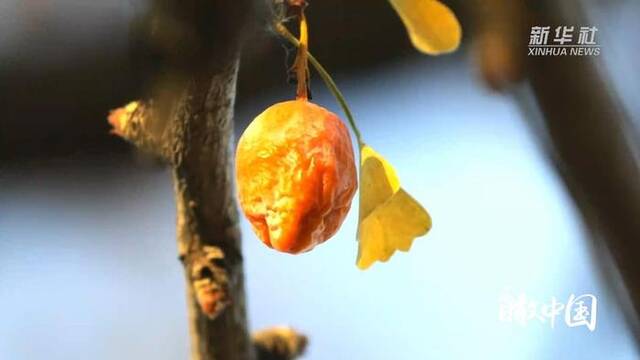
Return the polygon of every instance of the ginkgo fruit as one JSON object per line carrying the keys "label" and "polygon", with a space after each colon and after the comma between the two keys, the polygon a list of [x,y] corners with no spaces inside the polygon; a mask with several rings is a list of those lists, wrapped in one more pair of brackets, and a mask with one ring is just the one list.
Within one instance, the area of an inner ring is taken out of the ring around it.
{"label": "ginkgo fruit", "polygon": [[333,236],[342,223],[350,207],[357,185],[356,169],[351,139],[343,122],[333,113],[304,99],[298,99],[275,104],[256,117],[243,133],[238,143],[236,155],[236,173],[240,205],[256,234],[266,245],[282,252],[297,253],[307,251]]}

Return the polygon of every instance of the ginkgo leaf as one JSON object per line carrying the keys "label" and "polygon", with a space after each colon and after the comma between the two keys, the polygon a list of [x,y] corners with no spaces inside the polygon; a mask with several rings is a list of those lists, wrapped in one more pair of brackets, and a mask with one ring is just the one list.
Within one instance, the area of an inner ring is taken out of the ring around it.
{"label": "ginkgo leaf", "polygon": [[357,261],[357,266],[361,269],[367,269],[376,261],[387,261],[396,250],[407,251],[409,250],[415,238],[426,234],[431,227],[431,219],[427,211],[400,186],[399,180],[391,164],[369,146],[364,145],[361,151],[360,215],[359,213],[358,239],[359,243]]}
{"label": "ginkgo leaf", "polygon": [[459,45],[462,31],[459,23],[455,15],[448,7],[437,0],[390,0],[390,2],[403,21],[413,45],[420,51],[427,54],[434,55],[451,52],[455,50]]}

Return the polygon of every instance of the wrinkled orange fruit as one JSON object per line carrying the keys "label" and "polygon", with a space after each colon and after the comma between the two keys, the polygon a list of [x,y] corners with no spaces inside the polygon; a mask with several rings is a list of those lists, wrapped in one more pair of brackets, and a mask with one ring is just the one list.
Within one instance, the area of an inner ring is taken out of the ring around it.
{"label": "wrinkled orange fruit", "polygon": [[243,133],[238,143],[236,155],[236,174],[240,205],[258,237],[268,246],[280,251],[294,254],[311,250],[334,235],[342,223],[349,209],[357,187],[357,178],[352,143],[348,132],[342,121],[333,113],[304,99],[299,99],[275,104],[256,117]]}

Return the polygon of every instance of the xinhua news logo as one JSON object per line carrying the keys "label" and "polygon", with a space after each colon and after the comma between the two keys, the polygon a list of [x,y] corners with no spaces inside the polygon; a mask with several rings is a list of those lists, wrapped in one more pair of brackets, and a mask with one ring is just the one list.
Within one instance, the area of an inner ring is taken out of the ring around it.
{"label": "xinhua news logo", "polygon": [[528,48],[528,56],[600,56],[601,48],[596,39],[598,28],[594,26],[558,26],[552,29],[552,26],[533,26],[531,29]]}

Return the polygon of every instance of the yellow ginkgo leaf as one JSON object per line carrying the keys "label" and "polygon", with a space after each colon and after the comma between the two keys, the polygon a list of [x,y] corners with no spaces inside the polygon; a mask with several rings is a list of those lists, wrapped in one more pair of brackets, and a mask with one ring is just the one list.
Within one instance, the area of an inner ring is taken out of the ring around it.
{"label": "yellow ginkgo leaf", "polygon": [[410,38],[414,46],[420,51],[427,54],[435,55],[454,51],[459,45],[462,31],[459,23],[455,15],[448,7],[437,0],[390,0],[390,2],[401,18],[408,32]]}
{"label": "yellow ginkgo leaf", "polygon": [[366,144],[361,150],[361,158],[360,209],[358,231],[359,246],[358,250],[357,265],[360,269],[366,269],[376,261],[387,261],[396,250],[408,251],[415,238],[426,234],[431,227],[431,218],[425,209],[405,191],[400,187],[399,180],[392,166],[380,155]]}

